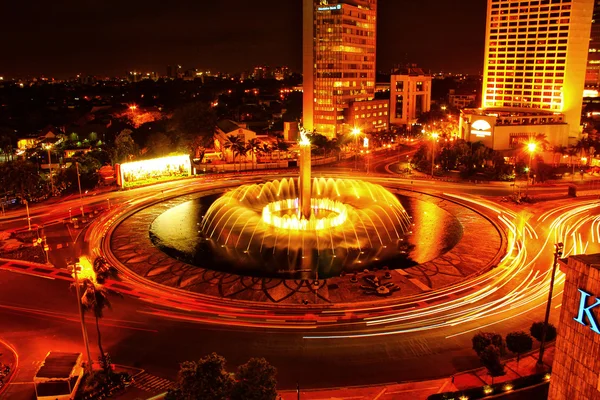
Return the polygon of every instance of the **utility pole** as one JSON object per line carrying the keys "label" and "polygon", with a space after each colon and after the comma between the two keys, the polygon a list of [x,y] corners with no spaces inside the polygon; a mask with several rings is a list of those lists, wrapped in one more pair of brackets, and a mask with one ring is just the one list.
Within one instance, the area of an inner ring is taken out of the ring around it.
{"label": "utility pole", "polygon": [[53,175],[51,161],[51,151],[50,153],[51,146],[46,146],[47,151],[48,155],[48,165],[50,176],[50,181],[51,185],[52,195],[53,197],[55,194],[55,189],[53,179]]}
{"label": "utility pole", "polygon": [[83,203],[81,187],[80,179],[79,166],[77,161],[76,163],[76,167],[78,186],[79,190],[80,204],[80,209],[82,217],[83,220],[85,217]]}
{"label": "utility pole", "polygon": [[86,327],[84,319],[84,315],[81,303],[81,298],[80,287],[78,277],[78,268],[80,268],[77,261],[72,264],[73,271],[73,275],[75,280],[75,286],[77,298],[78,308],[79,312],[83,338],[86,349],[88,361],[88,365],[87,368],[90,373],[92,370],[92,360],[90,351],[89,346],[89,341]]}
{"label": "utility pole", "polygon": [[543,366],[543,358],[544,352],[550,313],[553,292],[553,288],[554,284],[556,271],[558,264],[558,260],[562,255],[564,246],[562,242],[555,244],[555,250],[551,278],[545,316],[544,324],[542,334],[539,355],[537,363],[539,366]]}
{"label": "utility pole", "polygon": [[28,226],[28,230],[31,231],[31,220],[29,211],[28,202],[26,199],[23,199],[25,203],[26,207],[27,218]]}

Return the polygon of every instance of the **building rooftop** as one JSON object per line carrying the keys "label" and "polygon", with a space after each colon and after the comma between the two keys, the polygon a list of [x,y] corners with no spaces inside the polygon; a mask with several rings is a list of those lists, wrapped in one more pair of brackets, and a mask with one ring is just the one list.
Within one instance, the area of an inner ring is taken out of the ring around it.
{"label": "building rooftop", "polygon": [[581,262],[597,269],[600,269],[600,253],[595,253],[597,254],[586,254],[570,256],[569,259],[573,259]]}
{"label": "building rooftop", "polygon": [[416,76],[420,76],[429,75],[424,72],[422,68],[418,67],[415,65],[408,65],[397,69],[392,72],[392,75],[401,75]]}
{"label": "building rooftop", "polygon": [[51,352],[47,356],[34,378],[49,379],[69,379],[82,353]]}
{"label": "building rooftop", "polygon": [[241,127],[236,123],[233,121],[224,119],[217,122],[217,125],[220,130],[226,134],[237,130]]}
{"label": "building rooftop", "polygon": [[523,108],[478,108],[476,109],[464,109],[463,112],[467,114],[486,116],[511,117],[519,117],[546,116],[561,115],[562,113],[555,112],[546,110]]}

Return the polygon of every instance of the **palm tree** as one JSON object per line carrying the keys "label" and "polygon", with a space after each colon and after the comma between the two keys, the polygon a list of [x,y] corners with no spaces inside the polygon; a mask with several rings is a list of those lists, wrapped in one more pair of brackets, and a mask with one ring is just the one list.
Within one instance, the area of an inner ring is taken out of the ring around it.
{"label": "palm tree", "polygon": [[236,151],[240,158],[239,164],[240,162],[240,171],[241,169],[241,158],[244,157],[245,162],[246,160],[246,156],[248,151],[248,147],[247,146],[242,139],[239,142],[235,144],[234,149]]}
{"label": "palm tree", "polygon": [[578,146],[569,146],[567,149],[566,153],[569,157],[570,163],[572,167],[572,175],[574,180],[574,177],[575,165],[572,158],[578,154],[580,150],[576,147]]}
{"label": "palm tree", "polygon": [[235,163],[236,157],[238,153],[236,152],[241,148],[239,147],[244,145],[243,140],[239,137],[235,135],[228,135],[227,137],[227,141],[224,145],[225,149],[230,149],[232,152],[233,157],[234,171],[235,169]]}
{"label": "palm tree", "polygon": [[257,162],[256,156],[257,152],[260,148],[261,143],[259,139],[253,138],[248,141],[247,146],[247,150],[251,152],[252,153],[253,169],[254,169],[255,164],[253,163]]}
{"label": "palm tree", "polygon": [[111,308],[111,304],[108,295],[108,290],[103,286],[94,284],[92,280],[88,279],[84,279],[81,283],[83,290],[81,301],[83,312],[92,312],[95,317],[97,333],[98,345],[101,356],[100,356],[103,367],[108,374],[109,365],[106,361],[106,355],[102,347],[101,334],[99,326],[99,319],[103,317],[103,313],[106,308]]}
{"label": "palm tree", "polygon": [[259,152],[265,155],[268,155],[270,159],[271,158],[271,154],[273,150],[271,146],[267,143],[263,143],[261,148],[260,146],[258,149]]}
{"label": "palm tree", "polygon": [[276,148],[278,151],[278,162],[280,158],[280,152],[283,151],[288,151],[290,145],[284,141],[278,138],[276,144]]}
{"label": "palm tree", "polygon": [[117,269],[110,265],[104,257],[97,257],[93,263],[93,269],[96,275],[96,282],[103,285],[108,278],[115,278],[117,274]]}
{"label": "palm tree", "polygon": [[[560,165],[562,156],[566,154],[567,154],[567,147],[565,146],[559,145],[557,146],[553,146],[553,151],[554,155],[557,155],[558,153],[559,158],[558,163],[555,163],[555,167],[556,166]],[[554,156],[553,158],[553,164],[554,162]]]}

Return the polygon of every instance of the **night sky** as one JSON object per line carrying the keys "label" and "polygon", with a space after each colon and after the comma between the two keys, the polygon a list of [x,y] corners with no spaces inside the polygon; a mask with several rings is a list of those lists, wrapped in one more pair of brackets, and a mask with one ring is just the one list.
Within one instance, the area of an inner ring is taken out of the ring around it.
{"label": "night sky", "polygon": [[[3,3],[0,27],[0,76],[17,77],[42,75],[60,77],[72,76],[80,72],[92,75],[122,75],[128,70],[155,71],[164,76],[167,64],[182,64],[184,69],[193,67],[228,72],[248,70],[255,65],[288,65],[296,71],[301,71],[301,0],[183,0],[166,2],[162,0],[107,0],[103,1],[81,0],[65,0],[47,1],[20,0]],[[379,0],[378,51],[378,69],[386,71],[398,63],[415,62],[427,70],[478,73],[483,63],[486,0],[417,0]]]}

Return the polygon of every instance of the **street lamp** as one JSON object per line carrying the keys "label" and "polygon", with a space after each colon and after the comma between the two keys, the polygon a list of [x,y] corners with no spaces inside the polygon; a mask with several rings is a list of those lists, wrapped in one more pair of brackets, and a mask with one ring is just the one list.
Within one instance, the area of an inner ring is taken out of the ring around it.
{"label": "street lamp", "polygon": [[545,344],[549,319],[550,312],[556,271],[558,264],[558,259],[562,256],[564,247],[563,243],[556,243],[555,246],[555,250],[552,270],[549,291],[548,298],[546,306],[546,310],[544,324],[540,344],[540,348],[539,355],[537,363],[539,366],[543,366],[543,357],[545,348]]}
{"label": "street lamp", "polygon": [[51,154],[50,149],[51,151],[52,145],[50,144],[48,144],[45,146],[47,151],[48,157],[48,166],[50,175],[50,179],[52,194],[54,197],[55,193],[55,189],[53,181],[53,174],[51,160]]}
{"label": "street lamp", "polygon": [[71,261],[67,267],[73,275],[74,279],[79,313],[83,339],[86,350],[88,361],[87,369],[90,373],[92,370],[92,360],[90,351],[89,346],[89,342],[88,335],[84,319],[84,313],[82,308],[81,299],[80,287],[78,273],[82,268],[77,259]]}
{"label": "street lamp", "polygon": [[86,219],[85,218],[82,194],[80,179],[79,164],[80,163],[76,162],[76,167],[77,179],[79,191],[80,205],[80,209],[82,217],[82,219]]}
{"label": "street lamp", "polygon": [[534,142],[529,142],[527,145],[527,149],[529,152],[529,164],[527,170],[527,177],[526,192],[526,196],[528,196],[528,188],[530,179],[531,169],[532,156],[535,151],[538,145]]}
{"label": "street lamp", "polygon": [[432,148],[431,159],[432,164],[431,169],[431,174],[432,180],[434,177],[434,168],[435,164],[434,160],[435,152],[435,144],[438,138],[439,138],[439,134],[437,133],[433,133],[431,134],[432,140]]}
{"label": "street lamp", "polygon": [[358,168],[358,138],[361,133],[361,131],[359,128],[355,127],[356,128],[353,128],[351,133],[354,135],[355,139],[355,170],[359,169]]}

